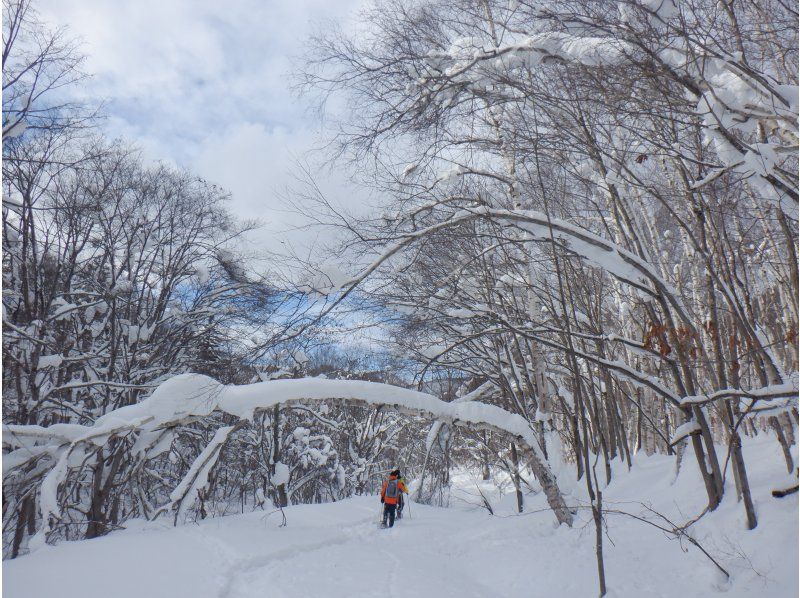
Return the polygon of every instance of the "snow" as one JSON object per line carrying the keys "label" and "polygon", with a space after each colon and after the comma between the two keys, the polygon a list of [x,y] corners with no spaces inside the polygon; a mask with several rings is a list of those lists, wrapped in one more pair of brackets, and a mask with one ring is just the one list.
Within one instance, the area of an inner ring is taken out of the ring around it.
{"label": "snow", "polygon": [[660,19],[666,21],[679,13],[679,12],[674,0],[642,0],[642,6],[656,15]]}
{"label": "snow", "polygon": [[557,56],[565,60],[576,62],[586,66],[608,66],[621,63],[630,49],[620,42],[609,38],[586,36],[575,36],[570,34],[558,32],[547,32],[531,36],[521,44],[522,47],[531,49],[544,54]]}
{"label": "snow", "polygon": [[116,429],[134,426],[146,431],[153,430],[170,423],[208,415],[217,409],[243,419],[251,419],[257,410],[264,410],[279,404],[303,400],[350,399],[377,406],[392,406],[401,411],[412,413],[426,413],[439,419],[492,426],[518,436],[525,436],[531,433],[524,419],[494,406],[481,403],[447,403],[429,394],[385,384],[353,380],[334,380],[311,378],[272,380],[239,386],[225,386],[206,376],[198,374],[183,374],[173,377],[159,385],[150,397],[137,404],[119,408],[97,419],[93,426],[57,424],[47,428],[36,426],[5,426],[17,436],[40,437],[43,441],[75,443],[107,436]]}
{"label": "snow", "polygon": [[456,40],[446,56],[454,62],[444,73],[451,77],[463,75],[474,82],[475,78],[481,76],[468,71],[476,61],[497,56],[493,63],[496,68],[509,69],[519,66],[534,66],[548,59],[554,58],[587,66],[611,66],[622,63],[633,50],[627,44],[609,37],[583,36],[554,31],[547,31],[526,36],[514,43],[490,50],[484,49],[482,40],[467,38]]}
{"label": "snow", "polygon": [[405,167],[402,174],[402,179],[405,179],[409,177],[418,167],[418,165],[414,163],[410,163],[405,166]]}
{"label": "snow", "polygon": [[[188,508],[192,505],[200,490],[204,489],[208,483],[210,473],[217,461],[221,449],[231,432],[235,430],[235,426],[225,426],[218,429],[211,441],[195,460],[179,485],[172,491],[170,498],[172,503],[180,503],[175,516],[177,522],[182,520]],[[185,498],[191,499],[186,502]]]}
{"label": "snow", "polygon": [[[69,464],[69,453],[63,450],[55,466],[42,481],[39,497],[39,508],[44,517],[47,518],[52,514],[58,512],[58,506],[57,493],[59,482],[66,474]],[[29,546],[30,550],[36,550],[44,545],[46,538],[45,533],[38,533],[30,539]]]}
{"label": "snow", "polygon": [[690,435],[701,431],[701,427],[696,420],[691,420],[679,426],[674,432],[670,439],[670,445],[674,445],[681,440]]}
{"label": "snow", "polygon": [[[3,563],[3,592],[9,596],[76,598],[171,598],[190,595],[194,598],[307,597],[457,596],[462,597],[597,596],[594,537],[589,510],[581,507],[575,528],[555,527],[543,509],[542,493],[525,495],[525,514],[515,515],[512,489],[501,476],[484,483],[477,472],[458,471],[453,474],[455,506],[446,510],[414,503],[392,530],[376,528],[380,505],[376,496],[363,496],[327,504],[286,507],[287,527],[280,527],[280,516],[266,511],[206,520],[173,529],[167,520],[127,522],[127,529],[97,539],[61,544]],[[624,515],[610,513],[604,551],[609,594],[615,598],[711,596],[780,598],[796,595],[798,550],[798,494],[777,500],[768,494],[786,478],[778,444],[772,436],[762,434],[754,441],[746,439],[744,448],[760,526],[747,532],[741,504],[736,502],[732,476],[728,476],[726,497],[720,507],[689,529],[692,534],[733,576],[727,582],[695,547],[674,541],[660,531]],[[679,523],[703,510],[695,460],[686,458],[679,477],[672,483],[673,458],[638,454],[631,473],[617,460],[612,484],[602,491],[606,508],[651,517],[641,501]],[[565,469],[560,482],[572,492],[571,504],[587,506],[584,484],[571,480],[575,471]],[[496,517],[479,507],[478,488],[491,501]]]}
{"label": "snow", "polygon": [[446,316],[454,318],[465,319],[470,318],[475,316],[474,312],[468,309],[464,308],[451,308],[446,311]]}
{"label": "snow", "polygon": [[182,374],[171,378],[158,386],[151,396],[140,403],[115,410],[100,418],[95,422],[95,426],[102,425],[108,418],[119,418],[127,420],[143,416],[152,416],[153,420],[150,427],[154,428],[166,422],[179,420],[187,416],[202,416],[211,414],[217,407],[217,403],[223,387],[210,377],[196,374]]}
{"label": "snow", "polygon": [[424,357],[431,360],[435,360],[446,353],[449,349],[448,345],[436,344],[428,346],[419,348],[419,353]]}
{"label": "snow", "polygon": [[150,337],[153,331],[154,327],[149,327],[145,324],[140,326],[132,324],[128,326],[128,339],[130,344],[142,341],[146,342]]}
{"label": "snow", "polygon": [[271,480],[274,485],[278,486],[286,484],[289,482],[290,475],[290,471],[289,467],[285,464],[281,462],[275,462],[275,472]]}
{"label": "snow", "polygon": [[68,319],[75,310],[79,307],[75,304],[67,302],[62,302],[60,306],[56,309],[54,313],[51,317],[55,320],[63,320]]}
{"label": "snow", "polygon": [[460,166],[453,166],[448,170],[441,173],[437,179],[437,182],[448,183],[452,183],[456,182],[459,178],[463,176],[466,171],[466,169]]}
{"label": "snow", "polygon": [[57,353],[52,355],[43,355],[39,357],[38,366],[40,369],[47,368],[59,368],[63,361],[63,357]]}
{"label": "snow", "polygon": [[733,397],[749,397],[754,400],[765,401],[788,398],[792,399],[796,399],[798,395],[798,379],[796,375],[786,376],[788,380],[784,382],[753,389],[744,389],[732,388],[719,390],[707,395],[692,395],[684,397],[679,401],[682,406],[708,403],[722,398]]}

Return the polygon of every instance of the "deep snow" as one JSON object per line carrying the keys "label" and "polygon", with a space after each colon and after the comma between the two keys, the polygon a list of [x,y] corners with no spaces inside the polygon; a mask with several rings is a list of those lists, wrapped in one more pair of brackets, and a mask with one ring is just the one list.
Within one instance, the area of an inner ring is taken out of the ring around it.
{"label": "deep snow", "polygon": [[[470,597],[597,596],[594,532],[587,510],[579,510],[575,528],[556,527],[541,493],[525,497],[527,515],[514,515],[514,496],[462,472],[456,474],[450,509],[411,504],[411,513],[391,530],[379,530],[376,525],[380,506],[376,497],[358,497],[332,504],[295,506],[285,509],[289,525],[280,528],[280,515],[260,512],[207,520],[174,528],[167,521],[128,523],[128,529],[97,539],[45,547],[34,553],[3,564],[3,592],[9,598],[116,598],[371,597]],[[609,515],[605,549],[609,597],[731,596],[796,597],[798,584],[798,494],[780,500],[770,496],[770,489],[789,483],[778,445],[773,436],[764,435],[744,445],[759,521],[757,530],[745,531],[743,510],[730,487],[723,505],[693,528],[695,537],[733,574],[728,583],[696,549],[671,539],[658,530],[624,516]],[[680,477],[673,483],[673,458],[639,455],[630,474],[617,462],[613,482],[603,493],[607,507],[642,514],[641,500],[680,522],[702,509],[704,494],[693,457],[688,451]],[[570,481],[572,471],[565,469],[560,479],[572,505],[585,503],[584,484]],[[495,506],[496,516],[477,506],[479,486]]]}

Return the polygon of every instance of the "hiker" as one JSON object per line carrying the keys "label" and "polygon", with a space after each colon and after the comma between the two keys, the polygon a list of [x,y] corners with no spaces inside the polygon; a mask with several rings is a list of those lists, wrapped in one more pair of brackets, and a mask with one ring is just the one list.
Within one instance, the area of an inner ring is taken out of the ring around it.
{"label": "hiker", "polygon": [[382,524],[386,528],[388,519],[388,527],[393,527],[395,519],[395,512],[402,493],[407,492],[406,486],[400,479],[400,470],[395,470],[390,473],[389,477],[383,484],[381,491],[381,501],[384,505]]}
{"label": "hiker", "polygon": [[[398,501],[396,513],[396,519],[401,519],[403,510],[405,505],[405,501],[402,491],[398,497]],[[402,487],[407,488],[406,481],[400,470],[396,470],[397,472],[399,483]]]}

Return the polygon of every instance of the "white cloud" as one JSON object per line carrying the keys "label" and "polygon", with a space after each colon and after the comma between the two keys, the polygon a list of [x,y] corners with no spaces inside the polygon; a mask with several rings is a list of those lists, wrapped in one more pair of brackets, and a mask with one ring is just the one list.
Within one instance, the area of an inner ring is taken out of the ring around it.
{"label": "white cloud", "polygon": [[[145,157],[175,163],[227,188],[233,194],[232,211],[243,218],[258,217],[266,223],[260,240],[263,245],[275,250],[278,233],[300,223],[297,217],[286,214],[278,195],[292,183],[293,158],[305,155],[316,143],[318,126],[288,89],[287,77],[291,58],[301,55],[313,21],[327,18],[348,19],[364,0],[139,0],[130,3],[117,0],[39,0],[37,6],[44,19],[82,38],[87,59],[86,70],[95,77],[80,89],[88,98],[106,98],[107,128],[111,135],[123,137],[142,146]],[[325,191],[353,205],[364,198],[341,173],[320,181]]]}
{"label": "white cloud", "polygon": [[267,130],[261,123],[240,123],[222,132],[207,136],[199,146],[199,152],[193,164],[193,170],[231,192],[232,196],[231,209],[242,218],[261,220],[263,225],[259,236],[262,244],[269,250],[277,251],[281,242],[286,240],[287,232],[297,224],[297,218],[287,213],[287,207],[279,195],[290,180],[289,174],[294,166],[293,157],[309,146],[311,142],[306,131],[293,133],[280,127]]}
{"label": "white cloud", "polygon": [[283,127],[268,129],[259,123],[242,123],[206,137],[199,145],[200,150],[193,164],[193,170],[232,193],[231,209],[242,218],[261,220],[262,225],[259,243],[269,251],[286,251],[285,242],[302,254],[317,241],[318,230],[297,230],[307,222],[285,199],[291,190],[300,188],[298,162],[308,162],[314,170],[316,181],[325,197],[340,209],[357,211],[369,201],[366,189],[355,186],[346,173],[317,168],[316,155],[308,150],[319,145],[315,132],[310,128],[290,130]]}

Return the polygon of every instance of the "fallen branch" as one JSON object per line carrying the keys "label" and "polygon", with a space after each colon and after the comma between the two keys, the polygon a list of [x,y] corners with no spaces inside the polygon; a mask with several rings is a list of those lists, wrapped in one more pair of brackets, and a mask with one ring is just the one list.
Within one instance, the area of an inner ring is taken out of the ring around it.
{"label": "fallen branch", "polygon": [[777,489],[772,491],[772,496],[778,498],[782,498],[797,492],[799,487],[796,483],[796,485],[785,489]]}

